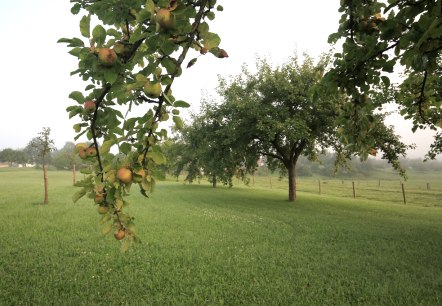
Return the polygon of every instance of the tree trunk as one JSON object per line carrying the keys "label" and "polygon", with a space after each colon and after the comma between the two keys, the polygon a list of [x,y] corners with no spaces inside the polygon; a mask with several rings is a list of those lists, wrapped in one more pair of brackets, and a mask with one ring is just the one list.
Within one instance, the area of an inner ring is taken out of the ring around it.
{"label": "tree trunk", "polygon": [[215,175],[213,175],[212,182],[212,187],[215,188],[216,188],[217,183],[217,179]]}
{"label": "tree trunk", "polygon": [[43,164],[44,182],[44,204],[48,204],[48,165]]}
{"label": "tree trunk", "polygon": [[76,183],[76,166],[77,165],[73,164],[72,169],[73,181],[73,185],[77,184]]}
{"label": "tree trunk", "polygon": [[295,178],[296,170],[296,160],[288,163],[288,171],[289,191],[289,201],[291,202],[295,202],[296,198],[296,176]]}

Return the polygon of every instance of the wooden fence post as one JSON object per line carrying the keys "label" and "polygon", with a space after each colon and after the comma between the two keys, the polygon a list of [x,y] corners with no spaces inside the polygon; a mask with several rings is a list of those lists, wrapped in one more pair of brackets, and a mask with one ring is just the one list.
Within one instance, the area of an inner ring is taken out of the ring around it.
{"label": "wooden fence post", "polygon": [[321,182],[322,181],[318,180],[319,194],[321,194]]}
{"label": "wooden fence post", "polygon": [[401,185],[403,196],[403,201],[406,206],[406,198],[404,184],[403,182]]}
{"label": "wooden fence post", "polygon": [[356,195],[355,192],[355,185],[354,181],[352,181],[353,195],[354,199]]}

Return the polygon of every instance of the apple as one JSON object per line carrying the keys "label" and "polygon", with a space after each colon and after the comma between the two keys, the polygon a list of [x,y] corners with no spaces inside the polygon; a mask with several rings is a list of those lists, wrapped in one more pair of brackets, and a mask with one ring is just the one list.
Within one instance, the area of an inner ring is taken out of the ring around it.
{"label": "apple", "polygon": [[162,9],[159,9],[155,17],[155,21],[163,28],[169,30],[174,28],[175,26],[175,18],[174,16],[169,9],[164,8],[160,8]]}
{"label": "apple", "polygon": [[100,48],[98,52],[98,58],[101,63],[105,66],[109,67],[114,65],[117,59],[117,55],[115,51],[113,49],[107,48]]}
{"label": "apple", "polygon": [[79,143],[75,145],[75,150],[78,154],[81,149],[85,150],[88,146],[86,143],[85,143]]}
{"label": "apple", "polygon": [[97,149],[94,147],[90,147],[86,149],[85,148],[85,152],[88,157],[93,157],[97,156]]}
{"label": "apple", "polygon": [[124,44],[120,42],[119,42],[114,45],[113,49],[115,52],[117,54],[121,56],[126,57],[130,55],[131,53],[131,46],[129,45]]}
{"label": "apple", "polygon": [[86,101],[83,106],[85,110],[89,113],[91,113],[95,112],[96,108],[96,104],[95,101],[89,100],[91,101]]}
{"label": "apple", "polygon": [[109,211],[109,207],[103,205],[99,205],[97,211],[98,209],[99,214],[105,214]]}
{"label": "apple", "polygon": [[162,90],[161,85],[159,82],[153,83],[152,82],[148,80],[144,85],[144,91],[147,96],[151,98],[158,98],[161,94]]}
{"label": "apple", "polygon": [[124,229],[120,229],[114,232],[114,237],[118,240],[122,240],[126,235],[126,233]]}
{"label": "apple", "polygon": [[94,201],[96,204],[100,204],[104,202],[105,197],[103,193],[98,193],[97,194],[96,193],[94,197]]}
{"label": "apple", "polygon": [[376,156],[377,154],[377,150],[375,148],[371,148],[369,151],[369,154],[373,156]]}
{"label": "apple", "polygon": [[120,180],[120,182],[127,184],[132,182],[133,177],[132,172],[130,169],[126,168],[121,168],[119,169],[118,169],[116,177]]}
{"label": "apple", "polygon": [[86,159],[88,157],[86,153],[86,150],[84,148],[80,148],[79,151],[79,157],[82,159]]}

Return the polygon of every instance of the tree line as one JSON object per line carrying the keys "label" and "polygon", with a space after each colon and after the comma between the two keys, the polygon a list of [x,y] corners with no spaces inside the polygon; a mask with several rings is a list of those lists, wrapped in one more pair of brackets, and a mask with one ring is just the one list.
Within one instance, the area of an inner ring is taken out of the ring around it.
{"label": "tree line", "polygon": [[72,169],[73,165],[77,165],[79,167],[90,165],[92,161],[86,160],[82,160],[75,151],[75,144],[72,142],[66,142],[62,148],[54,150],[48,154],[43,158],[39,153],[39,151],[31,144],[39,141],[35,136],[25,148],[18,149],[6,148],[0,151],[0,162],[9,164],[9,166],[20,166],[24,167],[29,166],[41,167],[45,163],[59,170],[68,170]]}

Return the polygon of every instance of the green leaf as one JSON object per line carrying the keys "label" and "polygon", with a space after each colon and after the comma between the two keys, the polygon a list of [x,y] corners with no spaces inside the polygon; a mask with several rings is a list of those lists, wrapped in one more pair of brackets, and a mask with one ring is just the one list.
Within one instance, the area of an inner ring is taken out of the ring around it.
{"label": "green leaf", "polygon": [[126,155],[130,153],[132,148],[132,145],[129,143],[125,142],[120,145],[120,152],[126,154]]}
{"label": "green leaf", "polygon": [[190,107],[190,104],[184,101],[180,100],[176,101],[173,104],[174,107],[179,108],[186,108]]}
{"label": "green leaf", "polygon": [[75,124],[73,127],[75,132],[78,133],[81,131],[81,125],[79,124]]}
{"label": "green leaf", "polygon": [[75,193],[72,197],[73,202],[75,203],[82,197],[87,193],[87,189],[84,188],[80,190]]}
{"label": "green leaf", "polygon": [[97,47],[102,47],[106,39],[106,34],[107,36],[106,30],[101,25],[97,25],[93,30],[93,32],[92,33],[94,42],[97,44]]}
{"label": "green leaf", "polygon": [[109,152],[111,147],[116,143],[116,139],[112,139],[104,141],[102,145],[99,149],[100,154],[105,154]]}
{"label": "green leaf", "polygon": [[216,11],[223,11],[224,10],[223,6],[219,5],[218,5],[216,9],[218,10]]}
{"label": "green leaf", "polygon": [[85,100],[85,99],[82,93],[78,91],[74,91],[70,93],[69,98],[70,98],[76,101],[80,104],[83,104]]}
{"label": "green leaf", "polygon": [[72,39],[65,38],[61,38],[56,42],[59,43],[71,43],[72,41]]}
{"label": "green leaf", "polygon": [[118,77],[118,73],[113,69],[105,69],[104,72],[104,77],[106,81],[107,82],[111,84],[115,83]]}
{"label": "green leaf", "polygon": [[218,47],[221,41],[220,37],[216,34],[210,32],[206,34],[204,38],[204,47],[209,50],[213,48]]}
{"label": "green leaf", "polygon": [[386,87],[389,87],[390,85],[390,79],[386,76],[381,76],[382,81]]}
{"label": "green leaf", "polygon": [[80,31],[83,37],[90,38],[90,16],[83,16],[80,22]]}
{"label": "green leaf", "polygon": [[179,128],[179,130],[182,129],[184,126],[184,124],[181,118],[182,117],[177,116],[173,116],[173,120],[178,130]]}
{"label": "green leaf", "polygon": [[154,21],[155,11],[155,5],[153,1],[154,0],[147,0],[145,7],[145,8],[151,15],[151,21]]}
{"label": "green leaf", "polygon": [[71,9],[71,13],[74,15],[77,15],[81,9],[81,5],[80,3],[76,3]]}
{"label": "green leaf", "polygon": [[102,234],[105,236],[109,234],[113,227],[113,225],[111,224],[107,224],[102,230]]}
{"label": "green leaf", "polygon": [[129,250],[130,246],[130,241],[127,239],[125,239],[122,243],[120,248],[120,252],[123,253],[127,252]]}
{"label": "green leaf", "polygon": [[151,193],[155,192],[156,188],[156,182],[154,178],[152,176],[151,180],[150,185],[151,183],[150,187],[150,191]]}
{"label": "green leaf", "polygon": [[81,170],[80,168],[80,172],[81,174],[85,174],[87,175],[92,174],[92,170],[88,168],[82,168]]}
{"label": "green leaf", "polygon": [[206,15],[209,20],[214,20],[215,18],[215,13],[211,11],[206,14],[208,15]]}
{"label": "green leaf", "polygon": [[147,153],[146,156],[151,159],[158,165],[165,164],[167,161],[166,157],[160,152],[151,151]]}

